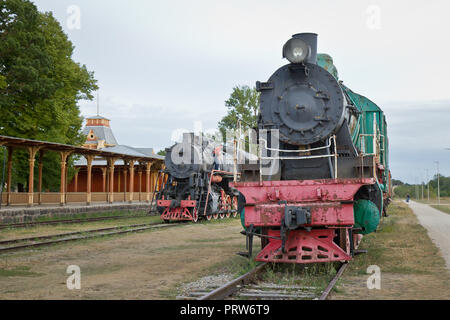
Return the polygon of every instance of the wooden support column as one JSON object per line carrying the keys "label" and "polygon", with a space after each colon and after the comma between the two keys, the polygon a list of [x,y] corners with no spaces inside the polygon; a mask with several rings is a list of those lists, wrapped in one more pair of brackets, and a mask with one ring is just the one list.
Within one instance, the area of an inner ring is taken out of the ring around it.
{"label": "wooden support column", "polygon": [[151,168],[153,163],[151,162],[147,162],[146,165],[146,201],[149,203],[151,201],[150,196],[150,191],[151,193],[150,186]]}
{"label": "wooden support column", "polygon": [[[157,184],[160,184],[158,185],[160,186],[157,185],[157,189],[158,187],[160,191],[162,187],[165,183],[167,179],[167,175],[163,174],[161,174],[161,179],[158,179],[157,177]],[[165,165],[163,164],[162,163],[161,170],[165,170]]]}
{"label": "wooden support column", "polygon": [[142,170],[140,166],[138,167],[138,171],[139,185],[138,183],[139,191],[139,201],[142,201]]}
{"label": "wooden support column", "polygon": [[87,161],[87,182],[86,197],[86,201],[87,205],[90,205],[91,203],[91,199],[92,179],[92,163],[94,159],[94,155],[85,155],[85,157]]}
{"label": "wooden support column", "polygon": [[45,151],[41,150],[39,152],[39,158],[38,181],[38,201],[39,205],[42,204],[42,180],[43,164],[43,160],[44,152]]}
{"label": "wooden support column", "polygon": [[[5,181],[2,181],[3,185],[0,186],[1,187],[2,193],[0,195],[0,210],[3,205],[3,192]],[[3,152],[4,152],[6,153],[2,156],[5,158],[6,157],[7,149],[4,145],[5,144],[4,142],[0,142],[0,147],[3,147]],[[3,179],[5,177],[3,176],[2,176]],[[2,174],[4,175],[4,173]]]}
{"label": "wooden support column", "polygon": [[118,158],[110,158],[108,159],[109,173],[109,192],[108,201],[109,203],[113,203],[114,201],[114,166],[117,159]]}
{"label": "wooden support column", "polygon": [[67,165],[67,160],[68,156],[73,152],[71,151],[60,151],[61,163],[61,172],[60,177],[61,175],[60,190],[60,205],[63,206],[65,205],[66,201],[65,195],[66,191],[66,187]]}
{"label": "wooden support column", "polygon": [[108,202],[109,186],[109,163],[107,159],[106,162],[106,194],[107,192],[106,198],[106,202]]}
{"label": "wooden support column", "polygon": [[[125,166],[123,169],[124,180],[123,178],[124,182],[123,182],[124,184],[124,202],[127,202],[127,170],[128,170]],[[126,166],[127,164],[124,160],[124,165]]]}
{"label": "wooden support column", "polygon": [[12,162],[13,150],[15,150],[11,147],[8,147],[8,154],[7,173],[7,205],[9,206],[11,203],[11,191],[12,173]]}
{"label": "wooden support column", "polygon": [[75,169],[74,182],[74,192],[78,192],[78,177],[79,169],[77,169],[79,168]]}
{"label": "wooden support column", "polygon": [[118,167],[117,172],[117,183],[118,187],[117,188],[117,192],[119,193],[121,189],[121,177],[120,170]]}
{"label": "wooden support column", "polygon": [[34,202],[34,175],[35,157],[37,152],[39,151],[40,147],[28,147],[29,155],[29,171],[28,192],[28,205],[29,207],[33,206]]}
{"label": "wooden support column", "polygon": [[107,168],[102,167],[101,169],[102,173],[102,192],[106,193],[106,180],[107,172]]}
{"label": "wooden support column", "polygon": [[64,199],[64,200],[65,205],[68,201],[67,199],[68,191],[67,193],[68,185],[68,172],[69,156],[71,155],[69,155],[66,160],[65,177],[64,194],[65,192]]}
{"label": "wooden support column", "polygon": [[132,203],[134,196],[133,198],[134,186],[134,165],[136,161],[134,160],[130,160],[129,163],[130,178],[129,181],[129,200],[128,198],[129,203]]}

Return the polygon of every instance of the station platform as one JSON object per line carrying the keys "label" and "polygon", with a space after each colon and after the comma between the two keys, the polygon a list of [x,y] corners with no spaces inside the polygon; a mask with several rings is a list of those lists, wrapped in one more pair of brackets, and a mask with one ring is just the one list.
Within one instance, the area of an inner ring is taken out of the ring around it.
{"label": "station platform", "polygon": [[130,203],[121,202],[107,203],[102,202],[100,203],[91,203],[90,205],[82,204],[67,204],[63,206],[57,205],[39,205],[31,207],[23,206],[2,206],[0,210],[0,223],[17,223],[21,222],[32,221],[41,216],[60,216],[84,213],[96,213],[120,211],[135,211],[150,210],[150,203],[137,201]]}

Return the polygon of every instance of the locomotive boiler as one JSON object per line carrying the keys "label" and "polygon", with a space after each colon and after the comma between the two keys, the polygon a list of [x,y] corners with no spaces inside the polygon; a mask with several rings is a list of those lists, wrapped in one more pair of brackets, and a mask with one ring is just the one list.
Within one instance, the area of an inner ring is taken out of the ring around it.
{"label": "locomotive boiler", "polygon": [[175,221],[192,221],[196,222],[200,219],[221,219],[238,216],[238,191],[230,188],[229,184],[234,178],[233,165],[229,163],[230,156],[223,145],[218,145],[202,136],[197,136],[192,133],[188,133],[183,135],[183,142],[174,145],[166,150],[165,163],[165,169],[160,173],[166,176],[163,186],[156,196],[157,209],[161,215],[161,219],[166,222]]}
{"label": "locomotive boiler", "polygon": [[290,263],[306,263],[350,260],[362,236],[375,231],[390,200],[390,175],[388,163],[388,143],[386,119],[382,110],[369,99],[352,91],[339,80],[338,72],[330,55],[317,53],[317,34],[301,33],[293,36],[283,47],[283,55],[290,63],[281,67],[265,82],[257,82],[256,86],[260,94],[260,113],[258,123],[259,141],[259,165],[241,166],[241,181],[231,184],[245,197],[245,208],[242,212],[248,251],[246,255],[251,256],[254,236],[261,237],[261,250],[256,257],[256,261]]}

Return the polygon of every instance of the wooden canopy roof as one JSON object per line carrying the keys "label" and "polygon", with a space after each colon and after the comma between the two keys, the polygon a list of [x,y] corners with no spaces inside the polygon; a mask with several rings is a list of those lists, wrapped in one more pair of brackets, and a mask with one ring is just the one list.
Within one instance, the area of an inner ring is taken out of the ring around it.
{"label": "wooden canopy roof", "polygon": [[163,162],[163,160],[155,156],[141,155],[137,156],[128,154],[97,149],[92,149],[57,143],[51,142],[19,138],[15,137],[3,136],[0,135],[0,146],[10,147],[15,148],[22,148],[39,147],[40,150],[47,150],[59,152],[70,152],[86,156],[91,155],[97,158],[109,159],[110,158],[118,158],[126,160],[134,160],[144,162]]}

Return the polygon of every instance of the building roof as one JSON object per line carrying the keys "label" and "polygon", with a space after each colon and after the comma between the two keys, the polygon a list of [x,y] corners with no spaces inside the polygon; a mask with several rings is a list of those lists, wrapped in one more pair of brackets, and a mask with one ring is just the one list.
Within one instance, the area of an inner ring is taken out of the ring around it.
{"label": "building roof", "polygon": [[151,161],[156,160],[159,162],[165,158],[158,155],[147,155],[130,149],[128,153],[126,148],[133,149],[132,147],[111,149],[112,148],[96,149],[92,149],[57,143],[52,142],[35,140],[19,138],[15,137],[3,136],[0,135],[0,145],[8,147],[17,148],[38,147],[42,150],[61,151],[69,151],[75,154],[86,155],[91,155],[96,157],[105,159],[108,158],[118,158],[139,160],[146,161]]}
{"label": "building roof", "polygon": [[111,120],[107,118],[99,115],[95,115],[97,116],[88,117],[85,119],[101,119],[110,121]]}
{"label": "building roof", "polygon": [[133,148],[141,153],[146,155],[153,156],[155,155],[154,150],[153,148],[137,148],[133,147]]}
{"label": "building roof", "polygon": [[[80,159],[75,161],[74,164],[75,167],[82,167],[87,166],[87,162],[86,158],[82,157]],[[96,160],[92,161],[92,166],[107,166],[107,161],[105,160]],[[116,166],[121,165],[125,165],[124,161],[122,159],[118,159],[120,160],[115,161],[114,165]]]}
{"label": "building roof", "polygon": [[148,153],[148,149],[152,149],[150,148],[136,148],[125,145],[118,145],[114,146],[105,148],[101,150],[106,150],[111,152],[115,152],[123,154],[127,154],[135,156],[154,156],[161,157],[158,155],[156,155],[152,153]]}
{"label": "building roof", "polygon": [[[164,160],[165,157],[153,153],[153,148],[136,148],[125,145],[115,145],[117,146],[103,148],[102,151],[127,155],[134,157],[151,157],[160,160]],[[87,165],[86,158],[80,158],[79,160],[75,161],[74,166],[83,166]],[[100,161],[94,161],[92,165],[106,165],[106,161],[98,160]],[[118,165],[124,165],[123,160],[117,160],[115,164]]]}
{"label": "building roof", "polygon": [[[119,145],[116,140],[111,128],[109,126],[109,119],[99,115],[87,118],[89,120],[108,120],[108,125],[105,125],[100,121],[102,124],[98,125],[94,125],[94,123],[88,121],[88,123],[93,125],[86,125],[83,130],[83,134],[89,135],[91,129],[96,138],[95,140],[88,138],[85,142],[85,146],[93,145],[97,145],[96,150],[100,150],[113,153],[127,155],[131,158],[144,159],[150,157],[159,160],[165,160],[162,156],[155,154],[153,148],[137,148],[125,145]],[[87,163],[85,158],[81,158],[75,162],[75,166],[85,166]],[[93,165],[106,165],[106,161],[103,160],[93,161]],[[115,164],[124,164],[123,160],[117,160]],[[104,145],[99,146],[99,141],[104,140]]]}
{"label": "building roof", "polygon": [[[106,144],[113,145],[117,145],[117,141],[113,133],[111,128],[106,126],[85,126],[83,130],[83,134],[88,135],[91,130],[92,130],[94,134],[97,138],[99,140],[104,140]],[[86,144],[96,144],[99,142],[95,141],[86,141]]]}

